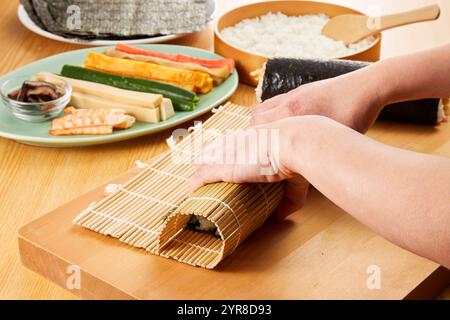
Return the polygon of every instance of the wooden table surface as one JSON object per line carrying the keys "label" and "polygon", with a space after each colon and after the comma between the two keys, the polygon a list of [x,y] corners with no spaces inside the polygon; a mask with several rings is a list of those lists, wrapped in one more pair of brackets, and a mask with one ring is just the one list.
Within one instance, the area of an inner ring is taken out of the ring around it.
{"label": "wooden table surface", "polygon": [[[17,244],[17,232],[20,227],[38,217],[122,173],[133,167],[136,159],[148,159],[166,149],[165,140],[171,133],[171,129],[163,132],[123,142],[100,146],[66,149],[57,149],[27,146],[0,137],[0,295],[0,299],[75,299],[74,295],[24,268],[20,263]],[[409,26],[385,32],[382,45],[382,58],[410,52],[450,42],[450,0],[372,0],[368,1],[348,0],[335,0],[330,2],[346,5],[370,14],[380,14],[410,9],[436,2],[441,6],[442,13],[439,21]],[[80,46],[61,43],[43,38],[32,33],[22,26],[16,16],[18,1],[10,1],[2,0],[2,9],[0,13],[0,43],[1,57],[0,74],[4,75],[18,67],[57,53],[80,48]],[[442,139],[450,129],[450,124],[440,125],[437,130],[421,127],[378,123],[369,131],[368,135],[386,143],[408,149],[450,157],[450,141]],[[174,43],[212,49],[212,32],[210,28],[202,32],[174,41]],[[253,88],[241,85],[230,101],[246,105],[254,104]],[[219,13],[231,7],[252,1],[238,0],[219,0]],[[442,294],[441,298],[450,298],[450,288]]]}

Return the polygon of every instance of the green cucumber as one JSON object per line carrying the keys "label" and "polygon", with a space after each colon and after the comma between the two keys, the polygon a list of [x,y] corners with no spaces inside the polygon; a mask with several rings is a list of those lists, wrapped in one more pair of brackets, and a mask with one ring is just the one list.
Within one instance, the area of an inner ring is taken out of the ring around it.
{"label": "green cucumber", "polygon": [[183,100],[179,100],[172,98],[171,100],[175,111],[183,111],[183,112],[187,111],[191,111],[195,110],[196,106],[196,103],[191,101]]}
{"label": "green cucumber", "polygon": [[160,82],[137,78],[122,76],[84,68],[76,66],[64,65],[61,71],[61,76],[108,85],[127,90],[144,92],[157,94],[161,94],[165,97],[171,99],[176,111],[192,111],[199,100],[199,98],[195,93],[176,86]]}

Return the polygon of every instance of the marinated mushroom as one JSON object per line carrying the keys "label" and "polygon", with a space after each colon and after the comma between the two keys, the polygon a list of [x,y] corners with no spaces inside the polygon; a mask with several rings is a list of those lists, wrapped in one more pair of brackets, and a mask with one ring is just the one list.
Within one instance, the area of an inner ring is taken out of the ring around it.
{"label": "marinated mushroom", "polygon": [[64,89],[60,88],[49,82],[43,81],[25,81],[20,89],[15,90],[8,94],[8,98],[22,102],[27,102],[36,103],[52,101],[57,99],[64,95]]}

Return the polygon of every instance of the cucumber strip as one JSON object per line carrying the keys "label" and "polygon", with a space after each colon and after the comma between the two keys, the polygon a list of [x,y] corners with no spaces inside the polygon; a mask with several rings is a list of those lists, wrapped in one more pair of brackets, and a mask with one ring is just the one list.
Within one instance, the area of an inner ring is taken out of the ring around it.
{"label": "cucumber strip", "polygon": [[196,103],[191,101],[181,100],[171,99],[175,111],[184,111],[182,112],[189,111],[193,111],[196,107]]}
{"label": "cucumber strip", "polygon": [[195,93],[176,86],[155,81],[117,75],[70,65],[64,65],[61,71],[61,75],[66,77],[93,82],[100,83],[128,90],[152,93],[161,94],[165,97],[178,101],[196,102],[199,101],[199,97]]}

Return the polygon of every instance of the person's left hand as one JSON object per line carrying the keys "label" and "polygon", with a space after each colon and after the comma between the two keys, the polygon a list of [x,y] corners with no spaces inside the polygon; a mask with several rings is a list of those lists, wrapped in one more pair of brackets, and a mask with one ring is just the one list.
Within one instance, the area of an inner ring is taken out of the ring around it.
{"label": "person's left hand", "polygon": [[251,120],[253,125],[261,125],[275,121],[287,117],[309,115],[319,115],[328,117],[360,132],[366,132],[373,123],[384,105],[387,104],[383,95],[378,85],[380,77],[377,72],[369,72],[373,69],[369,67],[337,77],[303,85],[286,93],[278,95],[259,104],[252,109],[252,118]]}

